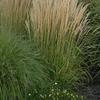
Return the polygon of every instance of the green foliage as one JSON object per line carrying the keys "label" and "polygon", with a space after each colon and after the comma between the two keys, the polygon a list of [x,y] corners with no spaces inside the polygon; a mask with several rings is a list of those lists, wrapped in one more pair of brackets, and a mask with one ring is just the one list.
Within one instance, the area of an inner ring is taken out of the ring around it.
{"label": "green foliage", "polygon": [[[71,90],[75,86],[76,86],[84,80],[87,79],[87,71],[86,64],[89,66],[90,64],[95,65],[100,63],[100,54],[99,52],[100,46],[98,42],[100,36],[97,34],[93,34],[97,31],[93,32],[94,28],[88,32],[88,19],[87,6],[89,5],[84,5],[84,3],[79,3],[78,0],[33,0],[33,3],[31,7],[32,0],[2,0],[0,8],[0,48],[0,99],[3,100],[61,100],[83,100],[83,97],[78,95]],[[98,6],[92,5],[94,6],[90,8],[93,13],[91,13],[91,21],[90,26],[95,25],[97,28],[100,24],[99,25],[99,0],[94,4],[97,4]],[[46,87],[47,83],[51,84]],[[98,17],[94,14],[98,13]],[[99,72],[95,75],[99,75]],[[22,37],[24,33],[24,38]]]}
{"label": "green foliage", "polygon": [[[92,79],[94,79],[98,77],[99,77],[100,73],[99,71],[100,69],[100,31],[99,27],[98,29],[93,28],[90,30],[90,34],[84,38],[84,41],[88,41],[85,43],[85,45],[83,49],[83,57],[85,58],[83,58],[85,62],[85,64],[83,65],[87,66],[88,69],[92,77]],[[94,31],[92,30],[94,29]]]}
{"label": "green foliage", "polygon": [[81,62],[82,64],[83,60],[81,56],[81,48],[83,48],[80,43],[80,42],[83,37],[82,37],[84,34],[85,28],[87,25],[87,20],[88,14],[86,8],[87,10],[87,5],[84,5],[84,3],[78,3],[78,0],[64,0],[66,1],[60,0],[56,1],[52,0],[46,0],[42,1],[40,0],[36,0],[33,2],[33,6],[30,12],[30,21],[31,23],[27,23],[27,27],[29,28],[30,24],[31,24],[30,30],[32,30],[31,33],[31,38],[37,45],[37,49],[39,49],[42,56],[44,56],[44,60],[48,65],[48,69],[50,69],[50,78],[54,81],[61,81],[66,82],[66,85],[70,87],[79,83],[81,79],[85,79],[87,76],[86,77],[86,72],[81,66]]}
{"label": "green foliage", "polygon": [[44,66],[43,66],[36,60],[35,59],[35,53],[33,52],[32,51],[29,44],[28,45],[27,41],[23,40],[19,37],[15,35],[4,33],[2,34],[1,32],[0,37],[0,100],[25,100],[26,96],[27,96],[28,92],[32,87],[33,91],[39,83],[40,88],[45,82],[46,80],[46,74],[42,71],[44,70]]}
{"label": "green foliage", "polygon": [[84,50],[84,57],[86,64],[85,62],[85,66],[87,63],[87,66],[91,75],[92,75],[93,79],[97,78],[98,76],[99,78],[100,72],[99,73],[100,67],[100,10],[99,12],[100,8],[100,0],[91,0],[90,2],[89,11],[91,12],[90,14],[89,21],[90,19],[90,24],[89,24],[91,28],[91,30],[89,30],[89,34],[84,38],[84,41],[86,41]]}
{"label": "green foliage", "polygon": [[67,88],[67,89],[63,87],[65,86],[60,86],[62,85],[56,82],[49,85],[49,86],[41,90],[40,89],[35,91],[34,93],[29,93],[29,97],[28,100],[84,100],[84,97],[82,96],[76,95],[78,94],[74,92]]}
{"label": "green foliage", "polygon": [[94,9],[95,13],[100,14],[100,10],[99,12],[100,8],[100,0],[91,0],[93,11]]}
{"label": "green foliage", "polygon": [[95,27],[100,27],[100,0],[91,0],[90,5],[91,16],[90,17],[91,24],[89,24],[95,26],[93,27],[97,26]]}

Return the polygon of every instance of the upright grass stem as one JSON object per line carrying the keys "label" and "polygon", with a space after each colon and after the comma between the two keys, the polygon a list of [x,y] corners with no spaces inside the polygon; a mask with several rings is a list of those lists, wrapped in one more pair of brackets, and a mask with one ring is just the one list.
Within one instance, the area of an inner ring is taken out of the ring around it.
{"label": "upright grass stem", "polygon": [[54,71],[55,76],[55,80],[57,80],[59,79],[67,81],[69,84],[71,81],[71,84],[76,82],[77,81],[83,76],[84,76],[83,73],[85,73],[82,68],[83,67],[80,67],[82,60],[80,54],[80,41],[84,35],[84,31],[88,23],[87,17],[88,17],[87,9],[88,5],[86,5],[83,3],[79,3],[78,0],[33,0],[33,6],[32,6],[30,14],[32,27],[30,28],[33,30],[32,35],[31,35],[34,41],[37,45],[37,49],[38,47],[41,51],[44,56],[45,54],[46,60],[46,61],[55,67],[51,67]]}

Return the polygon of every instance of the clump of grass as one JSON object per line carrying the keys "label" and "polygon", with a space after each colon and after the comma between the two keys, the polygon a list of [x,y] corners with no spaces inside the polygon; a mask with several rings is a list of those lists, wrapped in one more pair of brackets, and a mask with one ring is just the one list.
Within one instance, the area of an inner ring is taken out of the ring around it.
{"label": "clump of grass", "polygon": [[100,34],[99,36],[100,30],[100,15],[99,10],[100,6],[98,5],[100,5],[100,1],[98,0],[91,0],[89,1],[90,5],[88,10],[91,12],[89,18],[90,22],[89,25],[91,26],[91,30],[89,30],[89,32],[88,37],[87,35],[84,39],[84,41],[86,41],[84,48],[84,54],[83,56],[85,60],[85,65],[87,66],[92,77],[92,82],[95,82],[95,78],[96,80],[96,81],[100,74],[98,73],[100,68],[99,69],[100,64],[99,66],[100,60],[99,61],[100,57],[100,44],[99,39],[100,41]]}
{"label": "clump of grass", "polygon": [[98,0],[91,0],[90,3],[90,9],[89,10],[91,11],[90,20],[91,23],[89,24],[94,27],[100,27],[100,10],[99,12],[100,6],[100,1]]}
{"label": "clump of grass", "polygon": [[20,32],[21,32],[25,31],[25,20],[27,19],[27,15],[31,6],[31,1],[33,0],[1,0],[0,3],[1,7],[0,5],[1,13],[1,19],[2,23],[0,24],[4,25],[2,26],[8,28],[10,31],[17,32],[15,31]]}
{"label": "clump of grass", "polygon": [[[27,19],[27,15],[30,8],[31,2],[31,0],[3,0],[1,1],[0,2],[0,99],[3,100],[14,100],[18,99],[19,100],[23,100],[27,99],[28,95],[28,92],[32,91],[32,92],[38,87],[43,88],[41,87],[46,85],[44,85],[45,83],[47,78],[47,74],[45,72],[45,68],[44,66],[37,58],[38,53],[30,42],[24,38],[23,40],[23,34],[25,34],[26,30],[25,29],[25,20]],[[18,34],[22,33],[21,35]]]}
{"label": "clump of grass", "polygon": [[100,71],[100,63],[99,65],[100,61],[100,46],[99,42],[100,34],[99,35],[100,31],[100,30],[99,26],[98,28],[92,27],[92,28],[89,32],[89,33],[85,38],[84,36],[84,41],[87,41],[82,45],[84,45],[83,52],[83,58],[85,62],[84,65],[87,66],[88,69],[90,74],[92,76],[91,79],[93,79],[89,82],[93,81],[91,82],[95,82],[95,78],[96,79],[99,77],[100,73],[99,69]]}
{"label": "clump of grass", "polygon": [[[81,65],[83,61],[83,59],[81,55],[81,49],[82,49],[84,45],[82,45],[84,33],[85,33],[86,29],[85,29],[88,23],[87,16],[88,18],[88,14],[86,10],[88,5],[86,5],[83,3],[79,3],[78,0],[33,0],[31,3],[31,0],[2,0],[1,3],[1,9],[0,7],[1,15],[1,20],[0,25],[1,30],[5,33],[8,31],[18,33],[25,33],[25,25],[26,23],[27,31],[29,32],[28,36],[36,45],[36,51],[37,49],[41,53],[41,57],[45,57],[43,59],[43,64],[47,63],[50,73],[50,77],[54,82],[59,81],[65,84],[66,84],[67,87],[70,86],[76,85],[82,79],[86,78],[86,72]],[[0,72],[1,76],[0,85],[1,83],[0,92],[0,96],[2,100],[8,99],[6,100],[14,99],[25,100],[25,96],[27,99],[27,92],[31,93],[37,86],[40,81],[43,82],[45,77],[47,76],[44,72],[44,66],[42,66],[38,60],[42,60],[38,58],[34,58],[34,52],[30,49],[29,44],[25,43],[25,40],[15,39],[17,38],[14,34],[13,38],[12,35],[6,34],[0,34],[0,58],[1,70]],[[32,6],[31,8],[31,4],[32,2]]]}
{"label": "clump of grass", "polygon": [[79,3],[78,0],[33,0],[33,5],[30,12],[30,17],[31,25],[30,23],[27,22],[27,27],[29,28],[30,24],[31,26],[31,32],[30,36],[37,45],[37,48],[40,49],[40,50],[45,57],[46,62],[50,64],[50,68],[53,69],[53,73],[51,76],[54,80],[58,80],[67,81],[68,84],[72,85],[77,84],[75,83],[81,79],[84,74],[86,74],[84,70],[80,67],[81,63],[83,60],[81,59],[80,52],[81,52],[80,47],[82,48],[81,41],[82,37],[83,39],[84,32],[88,22],[87,18],[88,16],[87,10],[86,10],[88,5],[84,5],[84,3]]}
{"label": "clump of grass", "polygon": [[21,40],[18,36],[10,34],[0,33],[0,100],[25,100],[28,95],[28,92],[33,89],[33,91],[39,85],[40,87],[45,83],[46,75],[44,72],[44,66],[41,64],[36,60],[35,61],[36,54],[32,52],[32,51],[29,44],[25,40]]}

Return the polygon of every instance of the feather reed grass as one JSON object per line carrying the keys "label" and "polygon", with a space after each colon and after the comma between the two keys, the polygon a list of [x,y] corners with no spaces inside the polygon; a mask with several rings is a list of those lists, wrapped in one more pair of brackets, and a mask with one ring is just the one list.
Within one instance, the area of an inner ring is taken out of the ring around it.
{"label": "feather reed grass", "polygon": [[23,32],[25,28],[25,20],[27,19],[27,15],[29,10],[31,6],[31,1],[33,0],[2,0],[0,1],[1,3],[1,7],[0,5],[1,13],[1,22],[2,20],[1,25],[2,23],[3,27],[9,28],[7,29],[15,31],[20,32],[20,31]]}
{"label": "feather reed grass", "polygon": [[[0,100],[26,100],[28,96],[29,98],[28,92],[29,94],[32,90],[32,94],[36,88],[37,90],[37,86],[41,88],[46,85],[44,85],[46,81],[45,80],[47,76],[47,74],[45,74],[45,68],[36,58],[37,52],[35,52],[34,47],[32,50],[33,44],[31,46],[31,43],[27,40],[26,40],[19,36],[20,33],[24,34],[25,24],[25,20],[27,19],[27,15],[30,8],[31,2],[31,0],[0,0]],[[17,32],[17,36],[16,34]]]}
{"label": "feather reed grass", "polygon": [[[78,0],[33,0],[33,5],[30,12],[31,28],[32,32],[31,33],[31,37],[32,37],[34,42],[37,43],[37,49],[38,47],[41,51],[43,55],[44,54],[46,58],[45,58],[48,64],[49,63],[51,65],[54,72],[54,79],[57,80],[61,79],[62,80],[66,81],[70,84],[73,84],[81,78],[85,72],[83,71],[82,67],[80,67],[82,60],[80,54],[81,49],[80,51],[81,42],[80,42],[83,37],[86,30],[86,27],[88,23],[88,21],[87,19],[89,14],[87,13],[87,9],[88,5],[86,5],[83,3],[79,3]],[[29,26],[29,24],[26,25]]]}

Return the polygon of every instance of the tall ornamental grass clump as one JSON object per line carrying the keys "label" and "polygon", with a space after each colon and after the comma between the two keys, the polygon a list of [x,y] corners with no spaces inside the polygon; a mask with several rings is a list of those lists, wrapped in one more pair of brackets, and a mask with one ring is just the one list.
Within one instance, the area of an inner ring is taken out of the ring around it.
{"label": "tall ornamental grass clump", "polygon": [[100,0],[91,0],[91,9],[90,7],[91,12],[92,12],[90,17],[91,21],[91,25],[93,25],[93,28],[95,26],[100,28],[100,10],[99,12],[100,8]]}
{"label": "tall ornamental grass clump", "polygon": [[35,52],[35,48],[34,44],[30,43],[29,39],[23,38],[23,34],[26,35],[26,33],[25,20],[27,19],[27,15],[30,8],[31,0],[1,0],[0,3],[0,100],[27,100],[27,99],[29,96],[29,94],[34,93],[35,89],[39,88],[43,88],[46,84],[47,80],[47,75],[45,71],[46,69],[45,65],[41,64],[41,63],[37,58],[37,54],[39,57],[39,54],[36,50]]}
{"label": "tall ornamental grass clump", "polygon": [[83,61],[82,57],[81,56],[81,49],[83,45],[81,45],[82,40],[84,35],[85,35],[86,27],[88,23],[87,16],[88,18],[87,7],[89,5],[85,5],[83,2],[79,3],[78,0],[33,0],[32,5],[33,5],[30,11],[30,21],[32,23],[28,23],[29,21],[26,21],[26,24],[29,30],[29,26],[30,28],[30,36],[37,45],[37,47],[41,52],[44,56],[44,60],[51,66],[47,66],[51,69],[52,69],[51,79],[55,80],[56,81],[61,80],[59,81],[64,81],[70,85],[75,85],[80,79],[84,79],[86,74],[85,70],[80,66]]}
{"label": "tall ornamental grass clump", "polygon": [[27,15],[29,11],[31,6],[31,1],[33,0],[1,0],[0,3],[1,17],[2,26],[7,28],[9,28],[5,30],[11,29],[9,30],[15,32],[16,32],[16,31],[20,33],[24,33],[23,32],[25,33],[26,29],[25,28],[25,20],[27,19]]}
{"label": "tall ornamental grass clump", "polygon": [[[87,9],[88,5],[85,5],[82,1],[81,3],[76,0],[1,0],[0,3],[0,59],[0,68],[1,66],[0,75],[0,99],[3,100],[24,100],[30,98],[35,99],[34,97],[36,94],[40,96],[41,99],[41,87],[44,86],[45,88],[43,90],[47,89],[46,90],[51,93],[53,88],[52,89],[51,87],[50,92],[47,87],[53,84],[53,83],[60,84],[59,88],[56,92],[55,90],[55,94],[57,93],[58,96],[58,92],[60,88],[62,92],[64,88],[71,89],[87,77],[87,72],[82,65],[83,65],[84,61],[82,54],[82,50],[86,47],[84,47],[86,42],[83,36],[87,36],[88,16]],[[44,83],[48,82],[47,77],[48,77],[50,83],[46,88]],[[27,38],[22,38],[24,33]],[[55,99],[56,95],[52,95]],[[37,92],[38,89],[40,92]],[[48,72],[50,73],[48,76]],[[49,96],[48,94],[47,92],[47,96]],[[69,96],[69,94],[65,96]],[[45,92],[44,95],[42,96],[45,96]]]}

